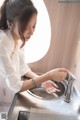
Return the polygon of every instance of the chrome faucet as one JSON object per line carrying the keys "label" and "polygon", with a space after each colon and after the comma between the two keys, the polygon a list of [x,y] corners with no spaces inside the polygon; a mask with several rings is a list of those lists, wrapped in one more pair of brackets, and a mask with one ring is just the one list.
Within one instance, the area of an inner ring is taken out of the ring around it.
{"label": "chrome faucet", "polygon": [[64,101],[68,103],[70,102],[70,101],[72,90],[73,83],[76,78],[70,73],[69,72],[66,80],[67,80],[67,86],[64,97]]}

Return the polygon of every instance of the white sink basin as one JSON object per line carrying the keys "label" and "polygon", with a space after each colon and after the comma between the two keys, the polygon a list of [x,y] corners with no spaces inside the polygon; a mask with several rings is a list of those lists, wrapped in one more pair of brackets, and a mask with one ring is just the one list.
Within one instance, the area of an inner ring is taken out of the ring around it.
{"label": "white sink basin", "polygon": [[36,97],[40,99],[49,100],[53,100],[58,99],[64,97],[66,88],[65,84],[62,82],[55,82],[58,86],[60,91],[50,94],[45,91],[43,87],[39,87],[32,89],[28,91],[29,93],[30,94],[35,97]]}

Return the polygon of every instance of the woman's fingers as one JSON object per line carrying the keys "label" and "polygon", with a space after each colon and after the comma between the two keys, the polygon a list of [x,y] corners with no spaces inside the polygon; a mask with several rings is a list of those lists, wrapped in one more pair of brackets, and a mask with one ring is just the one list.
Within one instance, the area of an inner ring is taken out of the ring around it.
{"label": "woman's fingers", "polygon": [[53,82],[52,81],[52,85],[56,88],[59,88],[57,84]]}
{"label": "woman's fingers", "polygon": [[67,73],[68,71],[68,70],[64,68],[60,68],[59,70],[60,72],[64,72]]}
{"label": "woman's fingers", "polygon": [[50,94],[57,92],[60,92],[60,90],[52,87],[53,88],[49,88],[45,90]]}
{"label": "woman's fingers", "polygon": [[50,71],[49,70],[49,75],[50,79],[59,81],[63,81],[66,77],[68,72],[68,70],[64,68],[56,68],[58,69],[54,69]]}
{"label": "woman's fingers", "polygon": [[57,84],[50,80],[48,81],[43,83],[43,86],[47,93],[51,94],[56,92],[60,92],[61,91],[57,88],[59,88]]}

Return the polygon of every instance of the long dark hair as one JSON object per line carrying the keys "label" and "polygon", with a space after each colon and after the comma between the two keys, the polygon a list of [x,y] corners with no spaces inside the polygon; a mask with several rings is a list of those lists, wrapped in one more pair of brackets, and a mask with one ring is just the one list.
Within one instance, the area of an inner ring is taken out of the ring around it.
{"label": "long dark hair", "polygon": [[5,0],[1,8],[1,12],[0,25],[0,29],[3,30],[9,29],[8,28],[7,20],[10,24],[11,22],[14,26],[15,24],[15,23],[17,20],[19,24],[18,27],[18,31],[20,35],[21,39],[23,42],[22,46],[20,47],[23,47],[25,43],[25,39],[23,35],[23,33],[25,30],[25,28],[31,18],[33,14],[37,14],[37,10],[34,6],[31,0]]}

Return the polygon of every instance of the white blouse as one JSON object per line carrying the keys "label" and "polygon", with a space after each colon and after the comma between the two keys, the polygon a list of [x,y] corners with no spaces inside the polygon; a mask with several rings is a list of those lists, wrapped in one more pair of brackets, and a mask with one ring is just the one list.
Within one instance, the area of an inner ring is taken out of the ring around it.
{"label": "white blouse", "polygon": [[14,45],[14,40],[13,38],[10,30],[2,31],[1,29],[0,34],[0,75],[2,79],[6,81],[8,87],[15,93],[19,92],[22,87],[23,83],[23,81],[21,81],[21,76],[22,76],[29,71],[30,71],[30,69],[26,63],[25,61],[24,52],[24,48],[20,48],[22,42],[21,41],[20,39],[19,42],[16,48],[15,47],[15,51],[14,49],[15,43]]}

